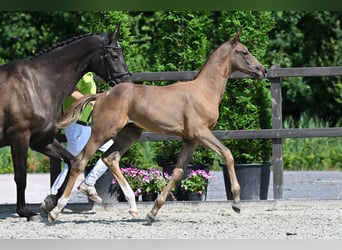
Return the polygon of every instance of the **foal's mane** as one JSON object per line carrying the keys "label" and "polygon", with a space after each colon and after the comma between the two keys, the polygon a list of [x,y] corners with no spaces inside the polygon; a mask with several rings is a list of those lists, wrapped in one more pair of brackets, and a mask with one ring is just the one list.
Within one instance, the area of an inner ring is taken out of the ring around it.
{"label": "foal's mane", "polygon": [[42,50],[30,58],[28,59],[31,60],[42,55],[43,54],[47,53],[57,48],[62,47],[71,43],[78,40],[95,35],[102,35],[103,33],[98,32],[96,33],[88,33],[76,36],[73,37],[64,41],[56,43],[57,44],[52,45],[52,46]]}
{"label": "foal's mane", "polygon": [[218,49],[222,47],[232,39],[229,39],[229,40],[222,44],[216,49],[211,51],[207,57],[207,60],[206,61],[198,72],[194,79],[197,79],[199,75],[200,75],[202,71],[207,65],[211,60],[213,56],[213,55]]}

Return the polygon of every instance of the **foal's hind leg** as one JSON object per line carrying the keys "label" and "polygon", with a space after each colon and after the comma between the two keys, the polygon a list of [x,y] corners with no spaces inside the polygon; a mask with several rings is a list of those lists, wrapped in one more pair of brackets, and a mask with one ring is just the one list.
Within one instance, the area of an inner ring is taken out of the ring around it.
{"label": "foal's hind leg", "polygon": [[98,147],[104,143],[103,141],[95,143],[93,139],[93,137],[91,137],[88,142],[84,149],[75,157],[75,160],[70,170],[69,171],[69,175],[67,183],[64,191],[61,197],[58,199],[57,206],[50,211],[48,217],[48,221],[52,222],[56,219],[64,207],[66,206],[69,199],[71,195],[72,190],[79,174],[83,171],[86,165],[91,157],[95,152]]}
{"label": "foal's hind leg", "polygon": [[171,191],[181,179],[183,177],[184,171],[185,168],[191,159],[193,153],[197,145],[196,143],[186,140],[188,141],[183,141],[182,149],[181,150],[179,154],[176,166],[173,171],[172,174],[171,178],[168,183],[163,189],[161,193],[157,198],[152,209],[147,215],[147,217],[148,223],[152,223],[154,221],[157,214],[159,210],[164,204],[167,198]]}

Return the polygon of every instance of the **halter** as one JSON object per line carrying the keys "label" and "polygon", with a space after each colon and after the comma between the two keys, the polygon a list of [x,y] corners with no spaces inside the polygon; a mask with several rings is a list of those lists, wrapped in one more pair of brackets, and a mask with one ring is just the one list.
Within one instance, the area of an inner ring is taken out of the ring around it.
{"label": "halter", "polygon": [[109,53],[108,52],[109,49],[118,50],[122,50],[122,48],[118,42],[117,41],[118,46],[108,45],[104,45],[104,42],[102,42],[102,48],[103,54],[101,57],[101,59],[103,62],[107,71],[107,75],[108,75],[107,79],[107,83],[111,86],[115,86],[115,85],[120,83],[121,81],[121,77],[126,76],[131,76],[131,73],[128,71],[126,63],[125,66],[125,72],[121,73],[116,73],[111,63],[111,57]]}

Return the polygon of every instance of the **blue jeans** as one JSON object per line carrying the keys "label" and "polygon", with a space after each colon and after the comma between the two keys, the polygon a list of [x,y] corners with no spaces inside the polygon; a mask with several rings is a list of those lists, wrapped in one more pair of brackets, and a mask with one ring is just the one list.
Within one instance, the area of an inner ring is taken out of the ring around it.
{"label": "blue jeans", "polygon": [[[66,149],[75,156],[80,153],[88,141],[90,137],[91,133],[91,126],[85,126],[75,123],[69,126],[65,129],[65,133],[67,141],[67,145]],[[95,185],[96,181],[107,171],[107,167],[100,158],[94,167],[85,179],[86,184],[91,185]],[[56,195],[59,189],[62,185],[65,179],[68,172],[69,168],[67,164],[65,164],[63,169],[56,179],[52,186],[50,190],[50,194]],[[98,149],[104,152],[113,144],[113,140],[109,140],[103,145]]]}

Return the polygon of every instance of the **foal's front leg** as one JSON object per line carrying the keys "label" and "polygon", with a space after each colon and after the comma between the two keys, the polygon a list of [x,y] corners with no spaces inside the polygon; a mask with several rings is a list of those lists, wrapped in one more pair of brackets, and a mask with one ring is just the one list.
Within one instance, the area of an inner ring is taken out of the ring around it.
{"label": "foal's front leg", "polygon": [[233,195],[234,202],[232,206],[233,210],[238,213],[240,212],[240,186],[235,172],[234,163],[234,159],[232,154],[230,150],[226,147],[213,135],[211,131],[207,130],[208,131],[202,131],[201,136],[197,139],[201,142],[200,143],[209,148],[215,151],[225,162],[228,171],[231,184],[231,191]]}
{"label": "foal's front leg", "polygon": [[147,217],[148,223],[152,223],[154,221],[157,214],[159,210],[164,204],[167,198],[171,191],[181,179],[183,176],[185,167],[189,162],[196,147],[196,143],[195,143],[191,141],[184,141],[183,144],[182,148],[179,154],[176,166],[173,171],[172,174],[171,178],[168,183],[163,189],[159,196],[157,198],[152,209],[147,215]]}

